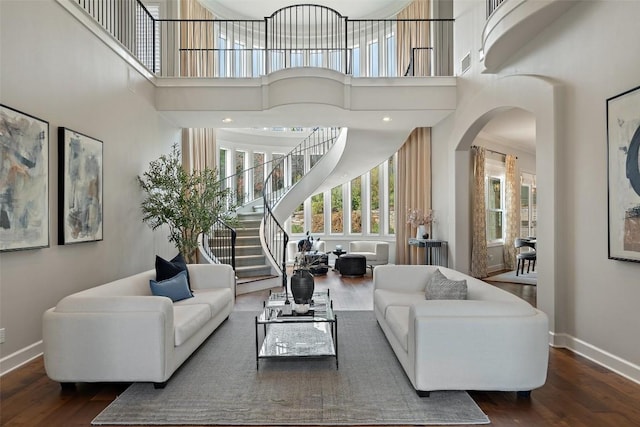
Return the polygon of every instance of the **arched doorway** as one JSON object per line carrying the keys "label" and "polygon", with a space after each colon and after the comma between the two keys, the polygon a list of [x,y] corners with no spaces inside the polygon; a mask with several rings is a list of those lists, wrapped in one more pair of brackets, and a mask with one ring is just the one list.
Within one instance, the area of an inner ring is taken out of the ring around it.
{"label": "arched doorway", "polygon": [[537,185],[543,195],[538,201],[538,253],[539,265],[537,294],[538,307],[549,316],[550,332],[555,330],[556,257],[555,252],[557,247],[555,227],[556,205],[556,148],[560,124],[557,118],[556,106],[559,98],[559,87],[547,79],[535,76],[509,76],[495,79],[467,102],[463,101],[456,112],[449,141],[449,151],[453,158],[453,170],[450,190],[455,194],[452,204],[452,209],[454,220],[449,226],[453,267],[461,271],[469,271],[471,254],[470,217],[470,190],[468,185],[471,173],[470,164],[470,148],[480,131],[493,119],[504,112],[516,108],[531,112],[536,118],[536,159]]}

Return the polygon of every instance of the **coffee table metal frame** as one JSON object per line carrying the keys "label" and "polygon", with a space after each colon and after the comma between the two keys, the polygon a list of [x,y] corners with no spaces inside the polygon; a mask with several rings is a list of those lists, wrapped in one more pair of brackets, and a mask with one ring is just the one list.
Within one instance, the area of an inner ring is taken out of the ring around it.
{"label": "coffee table metal frame", "polygon": [[[259,369],[259,360],[265,358],[280,358],[293,357],[302,358],[335,357],[337,370],[339,368],[338,361],[338,339],[337,334],[338,320],[333,310],[332,302],[328,291],[316,292],[313,295],[309,313],[303,314],[281,315],[285,304],[285,292],[272,292],[264,303],[264,307],[261,313],[255,317],[256,368]],[[295,306],[289,294],[291,305]]]}

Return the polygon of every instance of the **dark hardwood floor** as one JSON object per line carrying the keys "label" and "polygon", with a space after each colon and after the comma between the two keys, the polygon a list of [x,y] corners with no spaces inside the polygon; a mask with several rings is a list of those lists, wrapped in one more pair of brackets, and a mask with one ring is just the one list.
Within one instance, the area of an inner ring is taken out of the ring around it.
{"label": "dark hardwood floor", "polygon": [[[530,399],[518,398],[514,392],[470,392],[471,396],[488,416],[493,426],[501,427],[522,426],[548,426],[593,427],[608,426],[615,427],[640,426],[640,386],[569,351],[551,348],[548,379],[543,387],[533,391]],[[92,419],[114,400],[116,396],[127,388],[128,384],[79,384],[74,391],[61,390],[59,384],[49,379],[45,374],[42,356],[26,365],[0,378],[0,426],[89,426]],[[330,270],[327,275],[315,277],[317,289],[330,289],[336,310],[372,310],[372,278],[370,272],[363,278],[342,278]],[[236,310],[259,310],[268,291],[237,296]],[[497,286],[522,297],[535,305],[535,286],[503,283],[493,283]]]}

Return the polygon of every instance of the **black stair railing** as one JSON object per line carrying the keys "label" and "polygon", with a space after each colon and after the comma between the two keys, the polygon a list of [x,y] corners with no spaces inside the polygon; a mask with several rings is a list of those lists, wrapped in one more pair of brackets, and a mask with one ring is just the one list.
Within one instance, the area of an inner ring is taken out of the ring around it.
{"label": "black stair railing", "polygon": [[[273,202],[278,201],[272,196],[284,194],[285,190],[300,179],[330,147],[337,135],[337,129],[314,128],[310,135],[306,138],[287,155],[263,163],[228,176],[218,182],[221,189],[230,189],[232,193],[231,200],[220,201],[219,204],[226,204],[227,209],[248,204],[264,197],[265,182],[269,182],[274,184],[276,191],[270,192]],[[207,232],[203,233],[203,247],[206,254],[213,262],[231,265],[235,271],[236,263],[236,244],[237,234],[233,225],[219,219]],[[290,170],[292,177],[288,186],[285,177],[285,170]],[[308,156],[309,169],[304,168],[304,156]],[[264,174],[265,169],[271,171],[269,176],[265,181]],[[250,189],[251,178],[254,182]],[[275,234],[282,239],[282,234]],[[273,225],[274,230],[279,226]]]}
{"label": "black stair railing", "polygon": [[[312,134],[290,152],[273,163],[273,167],[266,179],[263,194],[264,207],[263,228],[263,236],[267,251],[277,267],[277,273],[281,275],[283,287],[287,287],[286,258],[286,250],[289,239],[288,233],[277,219],[273,211],[277,203],[317,162],[332,147],[340,133],[340,128],[316,129]],[[287,170],[293,172],[286,175]],[[301,174],[295,174],[298,170]],[[308,157],[309,161],[305,161]]]}

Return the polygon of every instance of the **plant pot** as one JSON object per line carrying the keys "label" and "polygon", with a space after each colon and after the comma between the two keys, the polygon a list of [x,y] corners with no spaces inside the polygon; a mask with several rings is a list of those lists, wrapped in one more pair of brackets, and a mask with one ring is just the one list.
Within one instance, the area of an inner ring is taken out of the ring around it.
{"label": "plant pot", "polygon": [[291,290],[295,304],[310,304],[314,290],[314,279],[311,273],[307,270],[295,270],[291,278]]}

